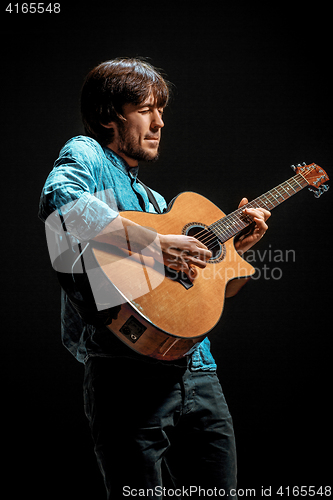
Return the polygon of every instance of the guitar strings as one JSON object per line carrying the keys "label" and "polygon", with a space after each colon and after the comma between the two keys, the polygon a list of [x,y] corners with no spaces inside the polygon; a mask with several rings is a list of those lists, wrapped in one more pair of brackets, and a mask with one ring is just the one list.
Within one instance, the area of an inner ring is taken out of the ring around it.
{"label": "guitar strings", "polygon": [[[247,208],[265,208],[271,210],[297,192],[305,187],[300,184],[296,178],[301,181],[303,179],[308,183],[301,173],[297,175],[293,177],[276,187],[228,215],[204,228],[195,236],[196,238],[208,247],[211,243],[215,243],[210,247],[213,248],[219,244],[216,240],[216,237],[223,237],[222,243],[223,243],[244,229],[253,222],[252,218],[243,214],[243,211]],[[293,194],[288,191],[290,187],[294,192]],[[278,195],[274,195],[273,191],[277,191]],[[268,201],[268,203],[264,202],[265,197]],[[283,190],[288,195],[284,196]],[[316,168],[312,167],[311,171]]]}

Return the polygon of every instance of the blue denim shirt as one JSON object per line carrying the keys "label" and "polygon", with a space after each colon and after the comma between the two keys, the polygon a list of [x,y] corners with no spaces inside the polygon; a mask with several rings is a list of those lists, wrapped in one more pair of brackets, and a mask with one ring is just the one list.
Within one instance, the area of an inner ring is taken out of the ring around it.
{"label": "blue denim shirt", "polygon": [[[91,240],[118,215],[118,211],[129,210],[142,210],[140,203],[144,203],[145,211],[156,212],[149,200],[146,191],[137,181],[138,167],[131,167],[120,157],[108,148],[104,148],[90,137],[78,136],[68,141],[62,149],[43,188],[40,201],[39,216],[57,234],[60,243],[63,237],[63,221],[74,242]],[[63,344],[79,361],[85,363],[90,356],[134,356],[135,353],[122,343],[106,328],[95,327],[84,322],[72,306],[66,295],[62,290],[61,321],[61,332]],[[192,370],[216,371],[216,365],[210,350],[210,342],[207,338],[196,345],[191,355]],[[152,191],[162,212],[167,206],[165,200],[159,193]],[[58,216],[60,208],[63,220]],[[49,246],[51,260],[53,259],[52,252]]]}

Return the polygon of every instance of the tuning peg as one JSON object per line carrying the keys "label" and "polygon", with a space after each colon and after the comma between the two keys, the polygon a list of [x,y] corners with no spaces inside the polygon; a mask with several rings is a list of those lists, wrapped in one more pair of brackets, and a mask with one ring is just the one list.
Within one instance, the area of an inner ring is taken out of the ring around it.
{"label": "tuning peg", "polygon": [[291,168],[295,171],[296,171],[298,167],[299,168],[303,167],[307,165],[304,161],[301,165],[300,163],[295,166],[296,165],[291,165]]}
{"label": "tuning peg", "polygon": [[308,187],[308,189],[309,191],[314,193],[315,198],[319,198],[321,196],[322,192],[318,189],[312,187]]}
{"label": "tuning peg", "polygon": [[322,194],[328,191],[329,188],[330,187],[324,184],[317,188],[315,188],[309,187],[308,189],[314,193],[315,198],[319,198]]}

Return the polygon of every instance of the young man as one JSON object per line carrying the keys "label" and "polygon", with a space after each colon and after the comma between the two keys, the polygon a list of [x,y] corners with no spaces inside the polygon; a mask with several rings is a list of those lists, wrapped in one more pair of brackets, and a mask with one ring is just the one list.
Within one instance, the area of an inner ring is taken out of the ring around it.
{"label": "young man", "polygon": [[[216,365],[211,353],[209,339],[198,343],[189,356],[173,362],[161,362],[135,353],[115,337],[104,325],[97,326],[79,316],[75,300],[81,298],[79,293],[70,297],[62,290],[62,341],[77,360],[85,364],[84,395],[85,411],[90,424],[97,458],[105,483],[108,499],[117,499],[138,495],[160,499],[166,484],[177,497],[199,494],[202,489],[222,490],[234,496],[236,491],[236,454],[232,421],[216,373]],[[57,245],[62,245],[65,238],[69,248],[93,239],[103,242],[121,246],[118,228],[128,228],[134,224],[117,213],[124,210],[156,211],[145,188],[138,181],[138,161],[157,161],[163,123],[163,111],[169,99],[168,85],[159,72],[148,63],[137,59],[115,59],[99,65],[88,74],[82,90],[81,110],[87,136],[80,136],[69,140],[60,153],[42,191],[39,216],[58,236]],[[164,264],[190,276],[195,266],[203,269],[212,253],[197,239],[183,235],[159,234],[159,242]],[[266,221],[270,214],[265,209],[246,209],[245,213],[253,219],[253,230],[235,243],[237,252],[243,253],[259,240],[267,229]],[[147,232],[138,226],[134,244],[147,246]],[[160,194],[152,192],[161,212],[167,204]],[[244,197],[239,206],[248,203]]]}

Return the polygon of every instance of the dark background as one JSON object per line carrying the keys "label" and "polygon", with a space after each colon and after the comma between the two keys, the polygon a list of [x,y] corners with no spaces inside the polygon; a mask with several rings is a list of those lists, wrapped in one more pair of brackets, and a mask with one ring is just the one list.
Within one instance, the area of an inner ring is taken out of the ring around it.
{"label": "dark background", "polygon": [[[95,459],[87,421],[84,416],[81,391],[83,369],[60,344],[59,289],[48,258],[43,225],[37,218],[38,200],[44,182],[61,147],[71,137],[82,133],[79,110],[79,95],[84,76],[94,65],[117,56],[147,56],[154,65],[162,68],[175,86],[173,100],[166,112],[160,162],[141,168],[140,179],[164,195],[168,201],[181,191],[190,190],[201,193],[227,212],[234,210],[243,196],[253,198],[291,177],[290,163],[316,162],[332,176],[331,24],[329,3],[205,2],[152,3],[74,2],[61,2],[61,14],[16,14],[3,11],[2,106],[2,185],[3,269],[2,318],[3,418],[3,454],[14,499],[31,493],[34,498],[105,498],[104,487]],[[258,498],[262,487],[329,485],[331,389],[329,365],[331,358],[331,292],[330,288],[332,192],[317,200],[306,189],[273,211],[269,232],[256,248],[256,263],[262,278],[253,280],[234,298],[226,302],[223,318],[210,337],[224,391],[234,420],[238,451],[240,489],[255,488]],[[282,254],[284,262],[274,262],[264,250]],[[286,260],[286,250],[294,250],[295,258]]]}

